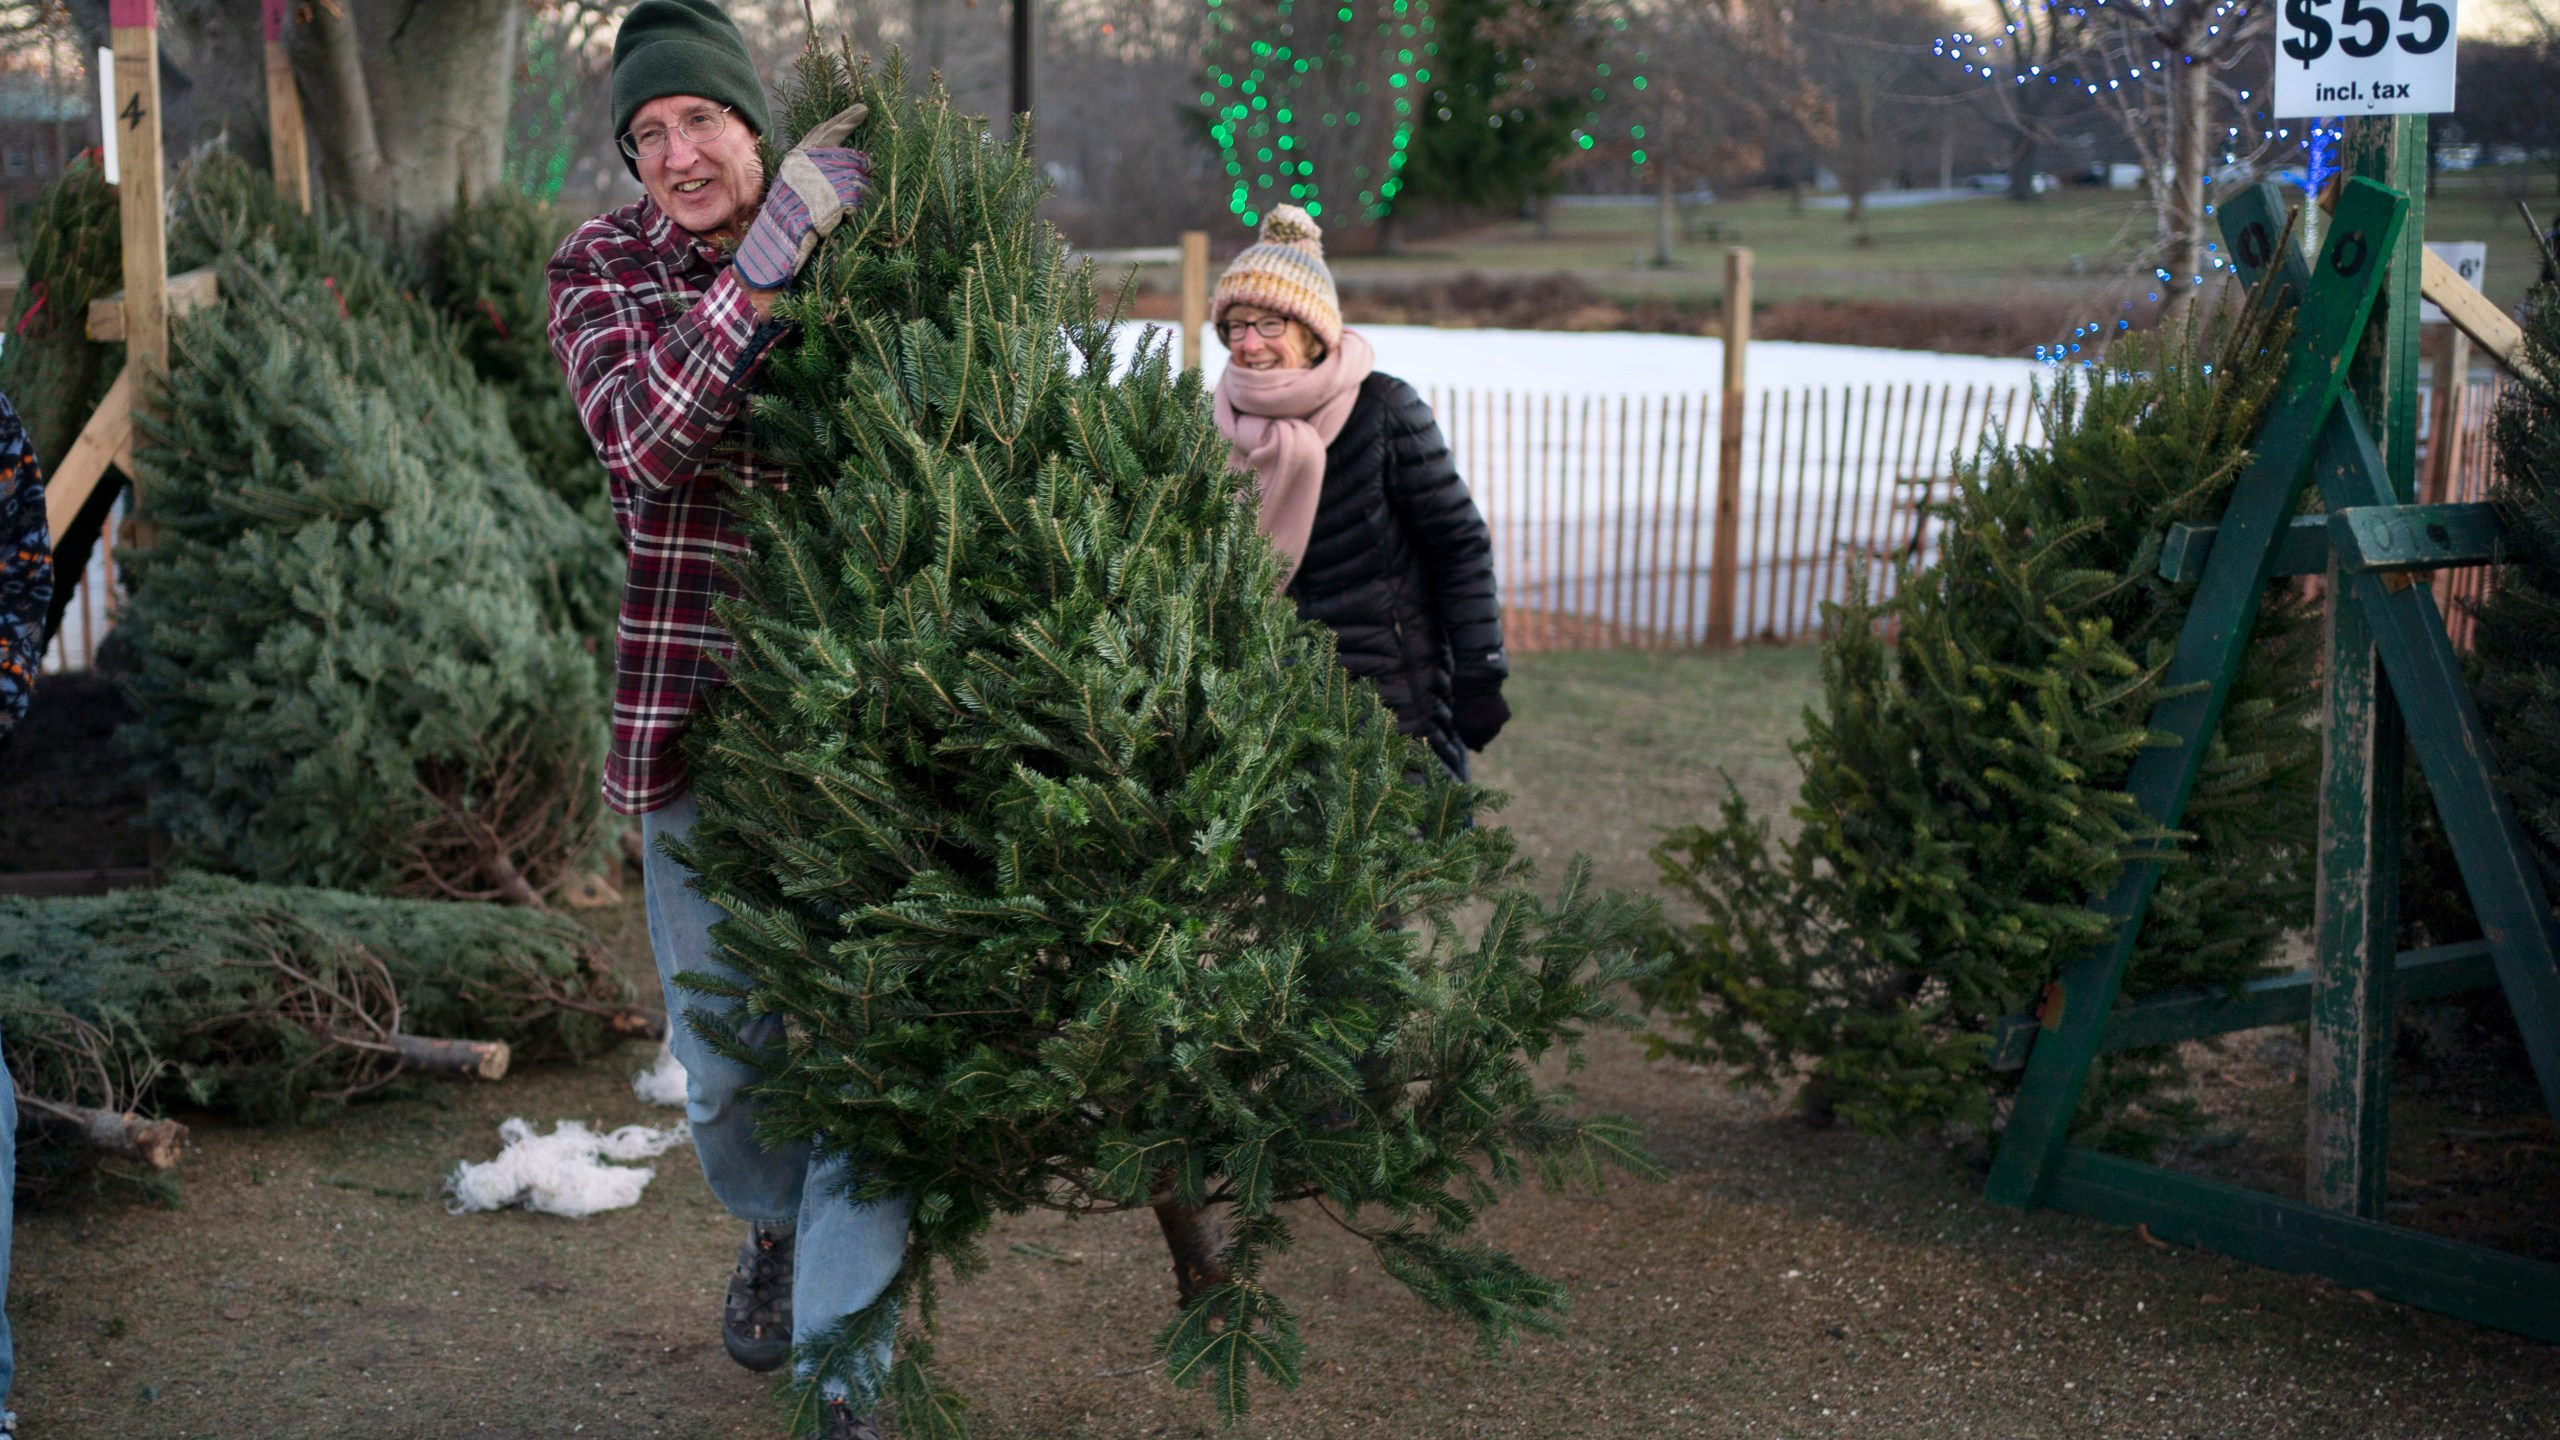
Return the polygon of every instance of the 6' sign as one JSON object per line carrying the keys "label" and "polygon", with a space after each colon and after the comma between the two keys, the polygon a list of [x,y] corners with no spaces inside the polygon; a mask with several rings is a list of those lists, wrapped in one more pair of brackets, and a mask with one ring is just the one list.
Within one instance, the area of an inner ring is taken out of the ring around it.
{"label": "6' sign", "polygon": [[2276,30],[2274,114],[2282,118],[2444,112],[2454,109],[2456,0],[2284,0]]}

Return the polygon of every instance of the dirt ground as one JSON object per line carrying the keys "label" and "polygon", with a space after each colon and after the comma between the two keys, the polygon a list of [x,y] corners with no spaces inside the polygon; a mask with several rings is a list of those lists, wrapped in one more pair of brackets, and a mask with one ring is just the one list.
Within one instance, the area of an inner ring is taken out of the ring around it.
{"label": "dirt ground", "polygon": [[0,877],[16,872],[56,872],[71,869],[147,867],[150,863],[148,836],[135,823],[147,807],[110,742],[113,732],[132,715],[113,680],[95,673],[42,676],[38,687],[41,699],[0,749],[0,816],[42,818],[42,823],[0,823]]}
{"label": "dirt ground", "polygon": [[[1275,1279],[1305,1320],[1309,1366],[1298,1391],[1261,1390],[1252,1419],[1224,1430],[1207,1395],[1174,1389],[1149,1359],[1172,1298],[1161,1241],[1145,1215],[1076,1222],[1036,1215],[1000,1227],[987,1274],[948,1294],[943,1348],[981,1437],[1972,1436],[2526,1437],[2560,1435],[2560,1350],[2067,1217],[1989,1207],[1971,1168],[1936,1149],[1805,1130],[1699,1069],[1645,1063],[1631,1041],[1610,1039],[1577,1082],[1588,1104],[1633,1115],[1673,1175],[1661,1185],[1619,1180],[1600,1196],[1524,1193],[1493,1212],[1487,1234],[1574,1292],[1566,1330],[1490,1356],[1375,1271],[1360,1247],[1310,1214]],[[9,1304],[20,1356],[17,1406],[30,1437],[776,1436],[772,1383],[727,1362],[715,1334],[718,1297],[739,1229],[716,1208],[687,1151],[669,1154],[639,1206],[588,1220],[446,1214],[438,1185],[455,1160],[493,1155],[502,1118],[665,1122],[627,1088],[650,1051],[637,1045],[595,1065],[532,1069],[495,1086],[425,1085],[304,1131],[253,1131],[198,1117],[178,1205],[57,1206],[21,1216]],[[1505,817],[1543,864],[1586,848],[1612,883],[1641,883],[1652,827],[1703,815],[1726,767],[1758,805],[1784,793],[1788,723],[1815,683],[1810,653],[1756,652],[1731,662],[1633,655],[1528,656],[1510,693],[1519,715],[1484,769],[1520,797]],[[2282,1049],[2232,1048],[2218,1088],[2280,1096],[2287,1082]],[[2210,1154],[2280,1165],[2279,1113]],[[630,963],[643,964],[636,915],[601,921]]]}

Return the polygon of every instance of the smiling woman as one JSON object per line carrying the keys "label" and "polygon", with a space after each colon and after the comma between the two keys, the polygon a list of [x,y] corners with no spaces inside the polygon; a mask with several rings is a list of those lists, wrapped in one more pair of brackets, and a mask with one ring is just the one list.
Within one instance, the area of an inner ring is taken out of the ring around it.
{"label": "smiling woman", "polygon": [[1466,777],[1468,751],[1484,749],[1509,717],[1499,690],[1507,673],[1489,534],[1428,406],[1407,382],[1376,372],[1370,343],[1341,322],[1337,291],[1322,252],[1322,231],[1304,210],[1283,204],[1263,220],[1258,243],[1241,252],[1219,281],[1212,303],[1216,331],[1231,353],[1215,395],[1218,427],[1234,447],[1233,464],[1254,475],[1260,502],[1257,524],[1283,557],[1285,589],[1303,615],[1332,629],[1342,665],[1375,685],[1403,733],[1423,739],[1453,775]]}

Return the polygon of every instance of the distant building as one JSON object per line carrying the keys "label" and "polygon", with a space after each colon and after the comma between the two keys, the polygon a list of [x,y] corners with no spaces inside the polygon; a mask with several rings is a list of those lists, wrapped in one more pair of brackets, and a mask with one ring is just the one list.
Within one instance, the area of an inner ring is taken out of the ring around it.
{"label": "distant building", "polygon": [[78,71],[61,77],[23,70],[0,71],[0,234],[15,240],[40,193],[79,152],[95,143],[92,105]]}

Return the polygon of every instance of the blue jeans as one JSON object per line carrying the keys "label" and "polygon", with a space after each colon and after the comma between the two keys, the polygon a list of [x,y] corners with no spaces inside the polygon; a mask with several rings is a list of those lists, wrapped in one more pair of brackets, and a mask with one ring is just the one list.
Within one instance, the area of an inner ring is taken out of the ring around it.
{"label": "blue jeans", "polygon": [[[745,980],[721,955],[708,932],[725,915],[693,886],[693,872],[660,850],[660,839],[687,837],[699,816],[696,799],[691,793],[642,817],[646,918],[669,1017],[669,1045],[687,1073],[687,1116],[700,1162],[713,1194],[733,1214],[756,1223],[796,1225],[793,1302],[795,1339],[806,1341],[873,1303],[896,1277],[902,1265],[909,1213],[907,1196],[860,1205],[846,1199],[856,1174],[844,1159],[815,1159],[806,1141],[768,1149],[755,1138],[753,1107],[744,1090],[760,1077],[757,1071],[717,1053],[684,1021],[688,1013],[717,1016],[733,1013],[741,1003],[681,988],[675,976],[689,971]],[[782,1018],[768,1015],[741,1025],[739,1035],[752,1046],[768,1043],[781,1034]],[[884,1348],[877,1360],[883,1375],[890,1357]]]}

